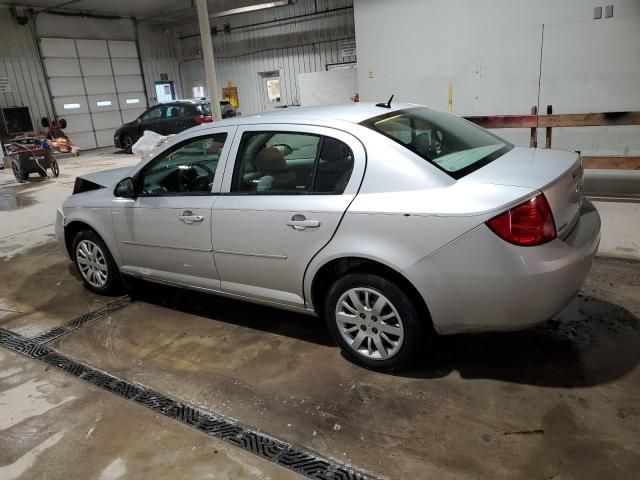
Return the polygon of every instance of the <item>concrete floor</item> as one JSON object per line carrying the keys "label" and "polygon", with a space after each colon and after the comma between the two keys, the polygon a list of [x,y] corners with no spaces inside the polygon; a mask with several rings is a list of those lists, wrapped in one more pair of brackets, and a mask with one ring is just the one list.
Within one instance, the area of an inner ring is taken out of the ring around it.
{"label": "concrete floor", "polygon": [[[446,337],[439,341],[431,361],[426,356],[411,370],[398,375],[379,374],[351,365],[341,355],[318,319],[151,284],[135,283],[132,304],[50,343],[51,348],[98,368],[231,417],[280,438],[380,476],[393,479],[456,478],[632,479],[640,468],[640,262],[599,257],[579,298],[552,321],[528,332]],[[233,478],[294,478],[290,472],[120,398],[0,348],[0,479]],[[31,205],[0,213],[0,241],[9,239],[4,260],[0,260],[0,327],[31,337],[114,300],[87,293],[69,262],[46,234],[45,216],[23,220],[39,228],[38,238],[15,228],[15,215],[37,207],[50,213],[55,207],[53,200],[44,207],[42,197],[70,188],[71,179],[47,189],[43,182],[21,185],[33,199]],[[109,165],[132,161],[128,157],[107,154]],[[67,171],[90,169],[81,159]]]}

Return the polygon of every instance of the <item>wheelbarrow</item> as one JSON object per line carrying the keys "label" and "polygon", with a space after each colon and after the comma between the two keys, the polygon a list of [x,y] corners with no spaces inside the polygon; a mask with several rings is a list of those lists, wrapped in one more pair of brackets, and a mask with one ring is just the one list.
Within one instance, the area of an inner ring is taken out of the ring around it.
{"label": "wheelbarrow", "polygon": [[25,138],[17,141],[7,146],[8,155],[11,160],[11,165],[16,181],[20,183],[25,181],[31,173],[37,173],[42,177],[48,177],[47,170],[51,170],[53,177],[59,177],[59,166],[57,161],[53,155],[50,147],[47,142],[36,139]]}

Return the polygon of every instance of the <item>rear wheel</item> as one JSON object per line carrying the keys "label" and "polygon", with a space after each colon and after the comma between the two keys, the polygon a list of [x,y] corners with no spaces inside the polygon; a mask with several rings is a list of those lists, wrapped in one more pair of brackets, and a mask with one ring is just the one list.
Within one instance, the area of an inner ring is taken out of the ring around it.
{"label": "rear wheel", "polygon": [[123,146],[123,149],[128,153],[132,153],[132,148],[134,144],[134,142],[131,136],[126,134],[122,136],[121,142]]}
{"label": "rear wheel", "polygon": [[21,183],[25,181],[29,175],[24,172],[24,171],[18,164],[16,161],[12,162],[12,170],[15,178],[17,182]]}
{"label": "rear wheel", "polygon": [[411,300],[401,289],[391,282],[379,276],[365,273],[356,273],[347,275],[337,280],[328,292],[325,304],[325,309],[328,325],[334,339],[351,360],[366,367],[386,371],[395,370],[405,367],[423,345],[424,337],[424,330],[420,313]]}
{"label": "rear wheel", "polygon": [[58,177],[59,175],[59,165],[56,159],[52,157],[51,162],[51,171],[54,177]]}
{"label": "rear wheel", "polygon": [[117,266],[108,249],[100,237],[94,232],[90,230],[84,230],[75,235],[73,251],[75,263],[83,279],[86,288],[96,293],[103,294],[113,293],[121,288],[121,281]]}

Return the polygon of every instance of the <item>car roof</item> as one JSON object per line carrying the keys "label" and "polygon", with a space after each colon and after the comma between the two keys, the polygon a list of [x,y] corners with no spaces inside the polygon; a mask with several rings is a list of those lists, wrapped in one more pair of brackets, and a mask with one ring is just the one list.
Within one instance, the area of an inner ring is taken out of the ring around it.
{"label": "car roof", "polygon": [[263,123],[294,123],[329,124],[333,121],[342,121],[356,124],[376,116],[409,108],[421,106],[416,104],[406,103],[393,103],[390,108],[377,106],[372,102],[357,102],[332,105],[308,107],[292,107],[279,109],[274,111],[235,117],[214,122],[215,126],[224,126]]}

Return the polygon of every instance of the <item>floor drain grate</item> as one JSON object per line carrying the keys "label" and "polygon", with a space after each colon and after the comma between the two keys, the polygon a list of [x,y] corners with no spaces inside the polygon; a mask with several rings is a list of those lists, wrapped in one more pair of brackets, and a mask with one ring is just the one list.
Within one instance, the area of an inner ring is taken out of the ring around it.
{"label": "floor drain grate", "polygon": [[[311,479],[328,480],[366,480],[376,478],[309,451],[304,450],[243,425],[232,419],[208,410],[171,397],[134,382],[119,378],[41,345],[37,342],[0,328],[0,346],[34,359],[38,359],[69,374],[121,397],[132,401],[198,430]],[[44,340],[49,341],[55,337]]]}
{"label": "floor drain grate", "polygon": [[38,335],[32,339],[35,342],[42,344],[49,342],[61,336],[69,333],[77,329],[116,311],[128,305],[131,301],[130,296],[123,296],[101,308],[92,312],[87,313],[75,318],[64,324],[56,327],[48,331]]}

